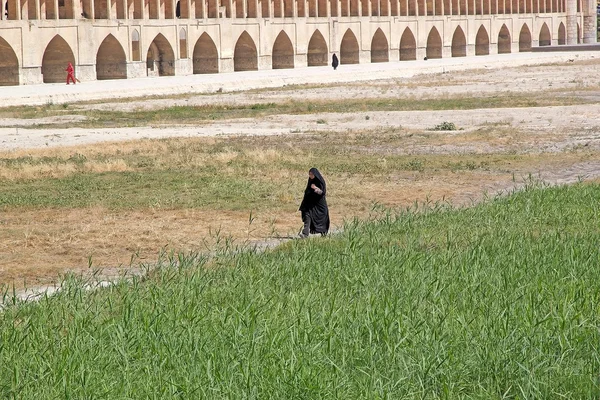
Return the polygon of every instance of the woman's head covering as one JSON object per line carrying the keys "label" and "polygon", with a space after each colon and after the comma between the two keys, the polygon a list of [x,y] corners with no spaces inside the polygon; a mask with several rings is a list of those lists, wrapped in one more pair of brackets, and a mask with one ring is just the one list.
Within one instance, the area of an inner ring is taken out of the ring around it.
{"label": "woman's head covering", "polygon": [[307,186],[305,192],[306,193],[312,193],[314,189],[311,189],[311,184],[314,184],[313,183],[317,186],[323,191],[322,195],[324,196],[326,193],[326,184],[325,180],[322,176],[318,169],[313,167],[308,171],[313,174],[315,178],[313,179],[308,178]]}

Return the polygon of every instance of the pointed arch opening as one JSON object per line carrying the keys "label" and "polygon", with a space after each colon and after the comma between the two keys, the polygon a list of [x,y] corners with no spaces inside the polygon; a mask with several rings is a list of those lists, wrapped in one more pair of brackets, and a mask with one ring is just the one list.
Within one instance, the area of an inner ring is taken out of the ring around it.
{"label": "pointed arch opening", "polygon": [[441,37],[436,27],[433,27],[428,35],[426,51],[426,57],[429,59],[435,59],[442,58],[442,42]]}
{"label": "pointed arch opening", "polygon": [[340,49],[340,64],[359,64],[359,49],[358,42],[354,34],[351,29],[348,29],[344,35],[341,42]]}
{"label": "pointed arch opening", "polygon": [[565,45],[566,43],[566,30],[565,25],[561,22],[558,29],[558,45]]}
{"label": "pointed arch opening", "polygon": [[234,71],[254,71],[258,70],[258,64],[257,49],[255,43],[249,34],[245,30],[240,36],[236,44],[234,52]]}
{"label": "pointed arch opening", "polygon": [[458,26],[455,31],[453,35],[452,42],[451,53],[452,57],[466,57],[466,37],[462,28]]}
{"label": "pointed arch opening", "polygon": [[489,36],[485,28],[482,24],[478,31],[476,36],[475,55],[489,55]]}
{"label": "pointed arch opening", "polygon": [[544,23],[541,28],[540,30],[539,39],[539,46],[550,46],[551,44],[551,36],[550,31],[546,23]]}
{"label": "pointed arch opening", "polygon": [[531,33],[527,25],[528,24],[524,24],[520,32],[519,37],[519,52],[524,52],[531,51],[531,44],[532,42],[531,37]]}
{"label": "pointed arch opening", "polygon": [[17,56],[13,49],[7,41],[0,37],[0,86],[8,86],[19,85],[19,65]]}
{"label": "pointed arch opening", "polygon": [[328,50],[326,42],[323,36],[319,30],[315,30],[310,40],[308,45],[307,64],[309,66],[326,66],[328,63]]}
{"label": "pointed arch opening", "polygon": [[500,30],[498,36],[498,54],[506,54],[511,53],[511,40],[510,33],[506,25],[503,25]]}
{"label": "pointed arch opening", "polygon": [[294,51],[292,43],[287,34],[282,30],[277,37],[273,46],[272,55],[272,69],[285,69],[294,68]]}
{"label": "pointed arch opening", "polygon": [[181,28],[179,34],[179,41],[180,59],[184,59],[188,58],[187,41],[187,32],[185,28]]}
{"label": "pointed arch opening", "polygon": [[140,42],[139,32],[135,29],[132,33],[132,60],[135,61],[141,61],[141,57]]}
{"label": "pointed arch opening", "polygon": [[401,38],[400,42],[400,46],[399,57],[400,61],[411,60],[416,60],[416,41],[414,36],[411,30],[407,27],[404,31]]}
{"label": "pointed arch opening", "polygon": [[68,44],[60,35],[56,35],[48,44],[44,52],[42,62],[43,83],[57,83],[66,81],[66,74],[65,70],[69,62],[75,67],[75,59],[72,50]]}
{"label": "pointed arch opening", "polygon": [[389,45],[386,37],[382,30],[378,28],[373,37],[371,44],[371,63],[389,62]]}
{"label": "pointed arch opening", "polygon": [[98,80],[119,79],[127,79],[126,55],[119,41],[111,34],[109,34],[100,45],[96,57],[96,75]]}
{"label": "pointed arch opening", "polygon": [[149,47],[146,58],[148,74],[150,76],[174,76],[175,72],[174,59],[175,61],[174,52],[170,43],[163,34],[158,34],[152,42]]}
{"label": "pointed arch opening", "polygon": [[193,54],[193,74],[205,74],[218,73],[218,54],[216,46],[214,42],[208,34],[204,32],[195,44]]}

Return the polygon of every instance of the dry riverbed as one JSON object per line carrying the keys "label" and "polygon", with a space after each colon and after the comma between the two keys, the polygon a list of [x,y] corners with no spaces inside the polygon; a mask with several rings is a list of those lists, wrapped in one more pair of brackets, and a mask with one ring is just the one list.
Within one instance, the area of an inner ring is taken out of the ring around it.
{"label": "dry riverbed", "polygon": [[[204,251],[230,237],[240,243],[296,234],[299,227],[298,206],[308,167],[318,166],[328,180],[333,225],[339,228],[345,219],[373,215],[379,206],[406,207],[418,202],[446,201],[465,206],[490,195],[506,193],[533,179],[557,184],[600,179],[600,61],[589,60],[528,67],[463,71],[410,78],[214,94],[176,96],[147,100],[107,101],[39,107],[39,118],[25,110],[0,109],[0,230],[0,283],[37,284],[50,282],[65,271],[86,271],[89,265],[112,268],[155,260],[160,251]],[[140,110],[157,112],[170,107],[231,107],[265,104],[274,109],[285,103],[314,101],[323,107],[314,113],[299,106],[282,113],[250,107],[241,114],[229,115],[226,109],[217,119],[155,122],[136,124],[126,117]],[[84,126],[90,119],[115,110],[123,114],[123,123],[108,127]],[[419,109],[386,110],[385,100],[413,99]],[[345,110],[342,103],[353,100]],[[428,102],[437,106],[427,110]]]}

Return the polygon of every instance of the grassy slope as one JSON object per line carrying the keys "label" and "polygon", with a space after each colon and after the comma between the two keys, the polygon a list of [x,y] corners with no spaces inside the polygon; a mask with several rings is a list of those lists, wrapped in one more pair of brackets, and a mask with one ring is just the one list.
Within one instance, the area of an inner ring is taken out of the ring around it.
{"label": "grassy slope", "polygon": [[432,209],[383,217],[378,223],[350,223],[343,234],[326,239],[291,242],[272,252],[218,256],[207,269],[200,260],[185,256],[179,269],[168,264],[150,278],[91,292],[82,291],[76,283],[58,295],[37,303],[10,307],[0,315],[0,397],[5,398],[317,398],[559,398],[597,398],[600,393],[598,347],[600,336],[600,262],[600,185],[577,185],[569,187],[529,190],[465,210]]}

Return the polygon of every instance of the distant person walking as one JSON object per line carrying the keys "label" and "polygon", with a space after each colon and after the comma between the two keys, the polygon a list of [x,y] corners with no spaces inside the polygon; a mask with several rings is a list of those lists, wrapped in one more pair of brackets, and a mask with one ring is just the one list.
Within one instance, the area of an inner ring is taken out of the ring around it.
{"label": "distant person walking", "polygon": [[332,66],[335,71],[337,67],[338,67],[339,63],[338,57],[337,57],[335,53],[334,53],[332,57]]}
{"label": "distant person walking", "polygon": [[69,85],[70,81],[70,80],[74,83],[72,84],[76,84],[76,82],[74,74],[74,68],[72,64],[72,63],[69,62],[67,68],[66,67],[67,77],[66,84]]}
{"label": "distant person walking", "polygon": [[309,170],[309,177],[302,202],[299,208],[304,226],[300,235],[301,238],[306,238],[312,233],[314,234],[319,233],[324,236],[328,233],[330,222],[328,208],[326,200],[326,182],[316,167]]}

